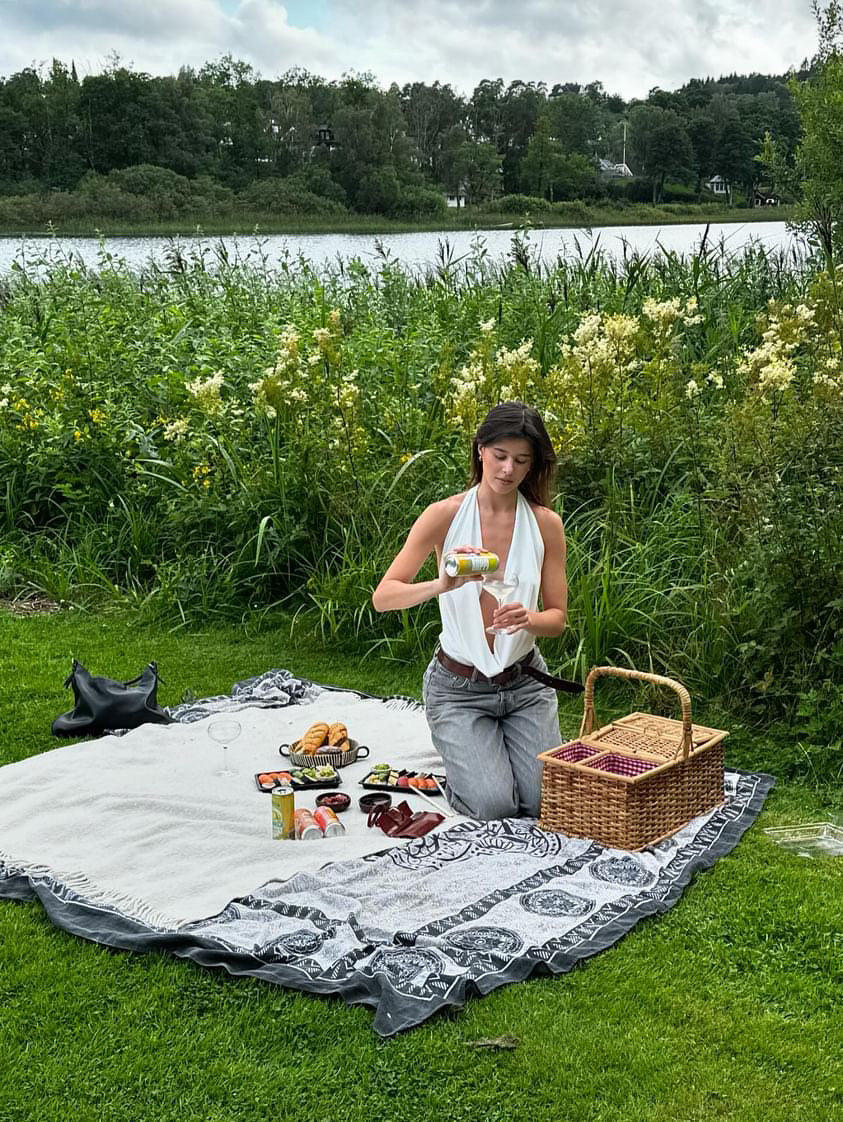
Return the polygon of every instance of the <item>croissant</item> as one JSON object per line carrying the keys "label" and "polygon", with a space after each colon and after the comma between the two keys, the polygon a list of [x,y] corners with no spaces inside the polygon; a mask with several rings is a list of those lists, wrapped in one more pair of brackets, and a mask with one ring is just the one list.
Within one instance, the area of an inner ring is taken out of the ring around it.
{"label": "croissant", "polygon": [[305,732],[300,741],[298,747],[300,752],[308,755],[312,755],[316,754],[326,741],[328,735],[329,727],[327,723],[321,722],[313,725]]}
{"label": "croissant", "polygon": [[348,731],[346,725],[341,722],[336,722],[330,725],[327,735],[327,743],[331,746],[338,746],[340,742],[348,739]]}

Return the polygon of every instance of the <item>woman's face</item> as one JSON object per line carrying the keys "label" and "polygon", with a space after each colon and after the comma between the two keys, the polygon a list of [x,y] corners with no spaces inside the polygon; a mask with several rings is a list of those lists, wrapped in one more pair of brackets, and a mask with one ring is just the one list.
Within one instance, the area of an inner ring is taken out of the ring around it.
{"label": "woman's face", "polygon": [[480,447],[479,451],[482,467],[482,481],[498,494],[507,494],[516,491],[529,472],[532,464],[532,446],[526,438],[505,438]]}

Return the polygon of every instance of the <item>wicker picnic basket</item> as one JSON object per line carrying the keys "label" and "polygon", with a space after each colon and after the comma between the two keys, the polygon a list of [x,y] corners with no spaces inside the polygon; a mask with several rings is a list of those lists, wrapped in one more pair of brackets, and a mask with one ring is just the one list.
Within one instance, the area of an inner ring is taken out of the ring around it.
{"label": "wicker picnic basket", "polygon": [[[728,732],[691,724],[691,696],[679,682],[660,675],[614,667],[595,667],[588,675],[584,696],[584,715],[578,739],[538,755],[543,766],[540,828],[592,839],[603,845],[626,850],[638,850],[666,838],[690,820],[724,802],[724,765],[723,742]],[[595,730],[597,723],[595,692],[599,678],[610,676],[670,686],[680,698],[682,721],[636,712]]]}

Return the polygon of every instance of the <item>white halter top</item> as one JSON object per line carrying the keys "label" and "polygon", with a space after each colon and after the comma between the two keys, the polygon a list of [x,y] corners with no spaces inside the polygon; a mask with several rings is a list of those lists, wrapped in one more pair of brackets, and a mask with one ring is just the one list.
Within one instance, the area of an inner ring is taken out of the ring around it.
{"label": "white halter top", "polygon": [[[454,660],[474,666],[485,675],[492,676],[524,657],[534,646],[534,636],[523,630],[511,635],[496,635],[493,651],[489,649],[480,605],[481,583],[473,581],[438,597],[443,628],[439,638],[441,649]],[[506,566],[506,574],[518,578],[518,585],[510,599],[523,603],[531,612],[537,608],[544,554],[544,542],[534,513],[528,501],[519,490],[512,540]],[[476,486],[468,491],[446,534],[444,553],[460,545],[482,545],[480,520]]]}

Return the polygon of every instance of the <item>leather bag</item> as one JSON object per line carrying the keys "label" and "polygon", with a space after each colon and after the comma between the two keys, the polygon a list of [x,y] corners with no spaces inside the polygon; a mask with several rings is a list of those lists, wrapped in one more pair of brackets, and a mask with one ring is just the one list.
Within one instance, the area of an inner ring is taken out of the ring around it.
{"label": "leather bag", "polygon": [[369,813],[368,822],[369,826],[379,826],[388,837],[417,838],[424,836],[445,820],[444,816],[434,812],[413,812],[406,801],[402,801],[398,806],[391,808],[384,806],[376,806]]}
{"label": "leather bag", "polygon": [[73,709],[56,718],[52,725],[53,735],[71,737],[100,734],[110,730],[133,729],[145,723],[169,724],[171,719],[157,702],[158,671],[156,662],[151,662],[136,678],[123,682],[91,674],[81,663],[74,659],[71,672],[63,687],[72,687],[75,700]]}

